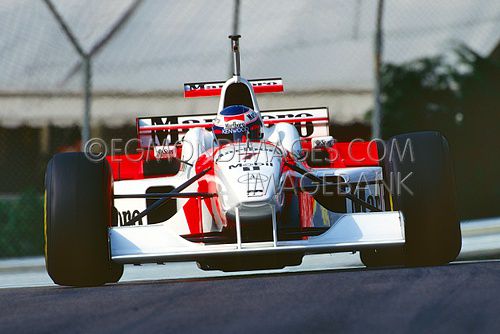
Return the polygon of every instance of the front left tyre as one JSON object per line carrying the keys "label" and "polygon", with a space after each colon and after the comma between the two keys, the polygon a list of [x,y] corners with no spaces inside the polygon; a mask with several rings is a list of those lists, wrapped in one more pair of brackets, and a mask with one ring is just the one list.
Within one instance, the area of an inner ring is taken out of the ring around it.
{"label": "front left tyre", "polygon": [[[385,152],[382,164],[384,172],[384,177],[390,185],[389,195],[393,201],[394,209],[402,212],[405,222],[405,233],[406,243],[403,248],[385,249],[371,249],[361,251],[361,260],[368,267],[395,266],[424,266],[443,265],[455,260],[461,249],[461,233],[454,192],[455,187],[452,162],[448,142],[440,133],[431,131],[404,134],[393,137],[385,143],[390,153]],[[402,156],[397,152],[394,148],[401,148]],[[409,152],[404,159],[405,152]]]}
{"label": "front left tyre", "polygon": [[45,212],[44,216],[45,250],[46,267],[49,275],[56,284],[67,286],[96,286],[104,284],[117,282],[121,277],[123,272],[123,265],[115,263],[110,260],[110,251],[108,237],[108,227],[111,226],[113,202],[113,183],[111,170],[106,160],[95,162],[90,160],[82,153],[62,153],[54,156],[48,164],[45,179]]}

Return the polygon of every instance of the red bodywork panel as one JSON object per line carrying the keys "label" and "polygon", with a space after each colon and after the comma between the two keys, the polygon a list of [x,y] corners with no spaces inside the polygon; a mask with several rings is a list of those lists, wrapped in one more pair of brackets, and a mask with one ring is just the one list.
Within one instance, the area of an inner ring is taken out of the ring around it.
{"label": "red bodywork panel", "polygon": [[[154,154],[154,150],[145,150],[141,153],[128,154],[108,156],[106,158],[110,165],[113,172],[113,178],[115,181],[126,180],[141,179],[165,176],[172,176],[176,174],[164,174],[144,176],[144,163],[162,160],[168,160],[168,158],[157,159]],[[176,157],[181,157],[181,147],[177,147]]]}
{"label": "red bodywork panel", "polygon": [[379,166],[379,159],[377,146],[375,142],[363,142],[359,141],[347,142],[340,142],[336,143],[330,148],[320,148],[316,149],[312,152],[310,140],[302,143],[302,147],[310,156],[319,152],[326,152],[328,156],[329,164],[328,164],[313,168],[339,168],[358,167]]}
{"label": "red bodywork panel", "polygon": [[143,170],[143,162],[141,158],[142,154],[130,154],[128,155],[121,155],[107,156],[106,158],[109,163],[113,173],[113,178],[115,181],[133,179],[144,179]]}

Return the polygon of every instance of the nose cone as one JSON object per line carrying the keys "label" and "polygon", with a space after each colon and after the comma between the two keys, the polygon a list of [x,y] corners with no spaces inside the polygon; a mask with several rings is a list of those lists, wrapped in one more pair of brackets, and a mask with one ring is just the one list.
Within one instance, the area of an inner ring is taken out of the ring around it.
{"label": "nose cone", "polygon": [[249,143],[233,144],[222,147],[219,151],[215,161],[215,174],[221,203],[223,211],[231,209],[238,205],[247,204],[277,204],[277,195],[281,182],[281,167],[283,158],[281,150],[276,146],[269,144],[254,142]]}

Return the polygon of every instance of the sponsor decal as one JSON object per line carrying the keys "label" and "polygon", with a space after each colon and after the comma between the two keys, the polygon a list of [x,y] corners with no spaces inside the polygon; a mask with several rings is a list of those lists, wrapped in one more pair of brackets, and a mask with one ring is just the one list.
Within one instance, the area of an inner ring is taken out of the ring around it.
{"label": "sponsor decal", "polygon": [[[211,90],[218,89],[222,89],[225,82],[213,82],[211,83],[186,83],[184,86],[185,91]],[[267,86],[273,86],[282,85],[282,80],[250,80],[250,84],[254,87]]]}
{"label": "sponsor decal", "polygon": [[266,191],[269,178],[268,176],[258,173],[248,173],[243,175],[238,178],[238,182],[242,184],[246,184],[247,194],[248,197],[259,197],[264,195],[268,191]]}
{"label": "sponsor decal", "polygon": [[[179,138],[177,130],[162,130],[158,131],[152,131],[151,136],[154,144],[158,145],[166,142],[173,143],[177,142]],[[173,116],[169,117],[151,117],[151,125],[161,125],[178,124],[178,116]]]}
{"label": "sponsor decal", "polygon": [[251,152],[249,153],[244,154],[242,158],[243,160],[244,161],[249,160],[253,157],[258,155],[258,153]]}
{"label": "sponsor decal", "polygon": [[238,182],[247,184],[247,183],[260,181],[261,182],[266,182],[270,179],[267,176],[259,173],[250,174],[252,173],[248,173],[238,178]]}
{"label": "sponsor decal", "polygon": [[325,136],[323,137],[319,137],[313,138],[312,143],[313,141],[313,148],[324,148],[333,147],[335,141],[334,141],[333,137],[329,136]]}
{"label": "sponsor decal", "polygon": [[264,194],[264,190],[262,189],[248,189],[247,192],[247,196],[250,197],[262,197]]}
{"label": "sponsor decal", "polygon": [[228,169],[243,168],[244,171],[249,171],[251,167],[252,169],[253,170],[260,170],[260,167],[265,166],[272,167],[274,163],[270,162],[255,162],[247,163],[243,162],[234,165],[230,165]]}
{"label": "sponsor decal", "polygon": [[[329,115],[326,108],[310,108],[303,110],[265,111],[261,111],[261,115],[263,119],[298,119],[292,123],[297,129],[302,138],[314,136],[328,136],[328,125],[322,125],[309,121],[300,121],[299,118],[308,117],[317,117]],[[150,126],[174,125],[205,124],[210,124],[214,121],[217,126],[218,119],[215,114],[179,116],[144,117],[138,118],[138,126],[140,132],[141,127]],[[178,142],[183,136],[188,129],[173,129],[169,130],[152,130],[140,136],[140,147],[148,147],[152,145],[159,145]],[[205,89],[221,89],[224,83],[202,83],[186,84],[185,88],[201,91]],[[267,83],[257,81],[252,85],[265,86],[271,86],[277,84],[274,80]],[[247,119],[252,120],[258,115],[255,112],[244,115]],[[273,81],[273,85],[268,83]]]}
{"label": "sponsor decal", "polygon": [[[375,185],[365,186],[357,184],[352,184],[355,188],[354,195],[360,199],[380,209],[383,209],[382,202],[383,198],[381,193],[383,186],[381,185]],[[365,208],[359,204],[352,202],[352,212],[369,212],[370,210]]]}
{"label": "sponsor decal", "polygon": [[262,80],[260,81],[250,81],[250,82],[253,87],[266,86],[273,86],[280,85],[283,83],[281,82],[270,80]]}
{"label": "sponsor decal", "polygon": [[248,130],[247,126],[242,122],[234,122],[232,123],[226,124],[225,128],[222,131],[223,134],[227,134],[238,133],[247,132]]}
{"label": "sponsor decal", "polygon": [[251,120],[255,119],[257,115],[255,111],[252,111],[248,113],[247,116],[248,119]]}
{"label": "sponsor decal", "polygon": [[155,146],[154,149],[154,154],[156,159],[164,159],[173,157],[176,153],[173,146]]}
{"label": "sponsor decal", "polygon": [[197,90],[216,89],[222,89],[224,83],[192,83],[190,84],[185,84],[185,90],[191,91],[192,90]]}
{"label": "sponsor decal", "polygon": [[[125,210],[123,211],[118,211],[118,226],[131,226],[128,223],[131,219],[140,214],[140,210],[132,210],[134,211],[129,210]],[[137,224],[139,225],[143,225],[143,222],[142,217]]]}
{"label": "sponsor decal", "polygon": [[[184,125],[204,123],[211,123],[213,120],[213,116],[207,115],[198,117],[194,116],[186,117],[179,116],[157,117],[150,117],[138,118],[138,123],[139,131],[142,127],[151,126],[176,125]],[[183,135],[187,130],[181,130],[174,129],[170,130],[153,130],[149,133],[145,135],[141,135],[141,141],[140,143],[141,147],[146,147],[160,145],[167,143],[175,143],[182,139]]]}
{"label": "sponsor decal", "polygon": [[252,152],[258,153],[259,152],[268,152],[272,153],[276,152],[281,157],[282,153],[281,149],[277,147],[271,148],[267,147],[263,147],[263,145],[262,145],[258,147],[254,146],[246,147],[248,146],[242,146],[238,148],[232,148],[225,150],[220,151],[217,160],[222,157],[230,154],[233,155],[236,153],[243,155],[245,155]]}

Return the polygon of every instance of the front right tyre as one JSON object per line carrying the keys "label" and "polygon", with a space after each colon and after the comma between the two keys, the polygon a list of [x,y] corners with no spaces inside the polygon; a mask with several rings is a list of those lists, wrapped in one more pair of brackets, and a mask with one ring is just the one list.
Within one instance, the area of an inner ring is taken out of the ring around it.
{"label": "front right tyre", "polygon": [[45,215],[44,219],[46,267],[49,275],[56,284],[67,286],[96,286],[104,284],[117,282],[121,277],[123,272],[123,265],[111,261],[108,237],[108,228],[111,224],[112,215],[113,189],[112,173],[106,160],[95,162],[90,160],[82,153],[62,153],[54,156],[48,164],[45,180]]}

